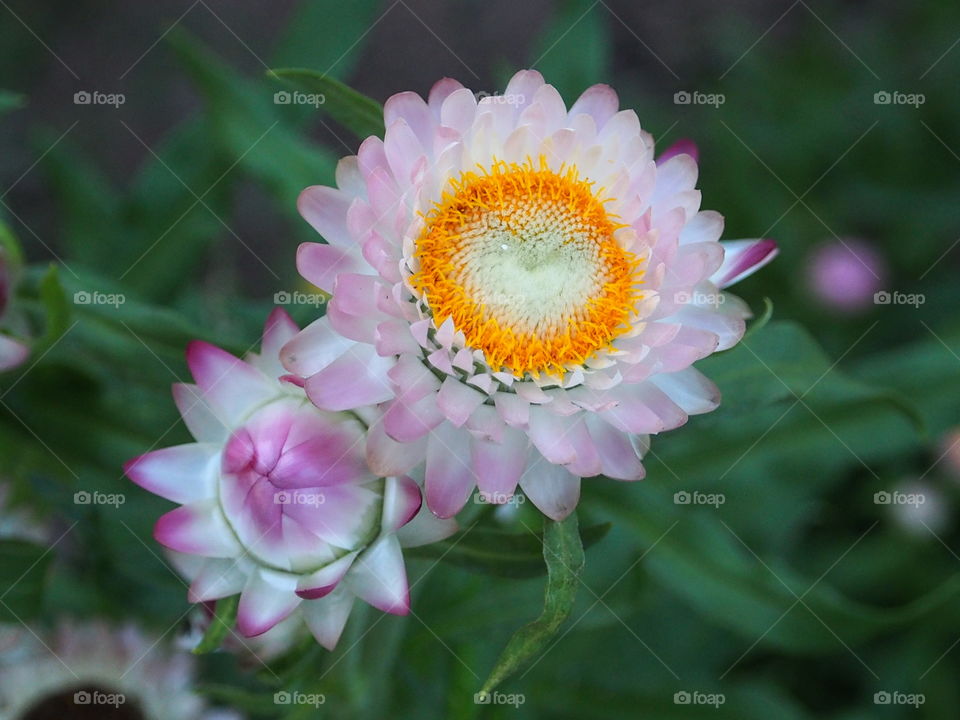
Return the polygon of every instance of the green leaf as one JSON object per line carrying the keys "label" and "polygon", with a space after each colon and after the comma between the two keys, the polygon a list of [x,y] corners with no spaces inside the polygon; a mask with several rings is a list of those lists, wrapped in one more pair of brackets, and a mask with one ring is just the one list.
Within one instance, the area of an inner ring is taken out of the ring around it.
{"label": "green leaf", "polygon": [[[476,572],[502,577],[521,578],[537,577],[545,574],[543,532],[529,532],[515,533],[493,528],[474,527],[463,531],[443,541],[407,550],[407,556],[435,559]],[[601,523],[581,529],[580,534],[583,547],[587,548],[603,539],[612,527],[612,523]]]}
{"label": "green leaf", "polygon": [[581,542],[576,514],[572,513],[560,523],[545,518],[543,552],[548,571],[548,577],[543,610],[538,619],[520,628],[511,638],[482,688],[481,693],[490,693],[525,665],[544,648],[570,614],[580,582],[580,575],[586,562]]}
{"label": "green leaf", "polygon": [[750,323],[742,340],[747,340],[766,326],[772,317],[774,308],[773,301],[768,297],[764,297],[764,309],[761,315]]}
{"label": "green leaf", "polygon": [[233,627],[236,621],[239,598],[239,594],[216,601],[215,610],[209,626],[200,642],[193,651],[194,654],[207,654],[217,650]]}
{"label": "green leaf", "polygon": [[0,621],[13,623],[32,619],[42,615],[43,595],[47,567],[52,556],[44,547],[28,542],[17,540],[2,540],[0,544]]}
{"label": "green leaf", "polygon": [[589,86],[607,80],[613,46],[607,24],[611,16],[604,6],[591,0],[565,0],[555,4],[556,10],[534,47],[532,54],[532,65],[544,75],[548,82],[554,85],[567,100],[571,100]]}
{"label": "green leaf", "polygon": [[65,291],[59,279],[58,266],[51,265],[41,279],[39,289],[40,299],[45,312],[45,326],[43,335],[37,347],[41,352],[59,339],[67,329],[71,313],[71,308]]}
{"label": "green leaf", "polygon": [[269,75],[307,93],[323,95],[324,101],[320,107],[334,119],[362,139],[372,135],[383,137],[385,131],[382,105],[332,77],[313,70],[296,68],[270,70]]}
{"label": "green leaf", "polygon": [[274,94],[265,82],[255,83],[237,74],[217,56],[186,32],[179,29],[171,34],[171,42],[178,57],[207,103],[213,125],[213,139],[224,154],[247,173],[267,186],[290,209],[291,217],[295,213],[294,200],[306,185],[333,181],[334,156],[321,147],[307,143],[284,121],[283,106],[274,103]]}

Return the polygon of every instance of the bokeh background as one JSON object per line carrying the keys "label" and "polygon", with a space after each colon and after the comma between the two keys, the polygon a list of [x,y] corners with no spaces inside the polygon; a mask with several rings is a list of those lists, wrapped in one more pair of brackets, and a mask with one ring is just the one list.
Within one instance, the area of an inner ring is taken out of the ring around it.
{"label": "bokeh background", "polygon": [[[336,654],[303,645],[294,656],[252,665],[225,653],[202,657],[197,690],[252,717],[598,717],[784,719],[956,718],[960,704],[960,352],[960,124],[960,5],[948,2],[696,1],[558,0],[299,0],[166,0],[150,3],[1,1],[0,6],[0,215],[23,247],[27,262],[3,328],[37,340],[27,368],[0,377],[0,477],[12,487],[12,505],[40,519],[49,534],[35,549],[4,543],[2,620],[44,631],[64,617],[133,621],[169,642],[184,630],[185,588],[161,559],[150,528],[167,504],[125,483],[121,462],[155,445],[186,441],[169,396],[169,384],[188,377],[181,353],[187,340],[200,336],[241,352],[253,342],[277,292],[297,289],[294,248],[313,234],[294,210],[300,188],[330,181],[337,157],[355,152],[360,140],[317,108],[275,104],[270,67],[308,67],[337,77],[379,101],[405,89],[425,93],[442,75],[495,94],[518,67],[537,67],[570,101],[593,82],[611,83],[663,149],[683,137],[697,140],[704,206],[725,214],[727,238],[771,236],[781,245],[780,258],[736,289],[762,318],[741,347],[701,363],[726,395],[721,409],[655,441],[642,484],[584,483],[581,524],[613,523],[607,535],[590,547],[577,608],[548,651],[502,690],[524,695],[520,707],[476,705],[472,696],[513,630],[539,613],[544,580],[506,578],[428,558],[413,560],[414,617],[357,616]],[[327,698],[321,709],[274,705],[278,676]],[[520,532],[536,521],[523,506],[514,514],[472,508],[466,518]],[[96,490],[126,495],[120,507],[77,504],[73,493]],[[77,304],[77,291],[123,294],[119,306]],[[75,103],[77,92],[123,94],[120,106]],[[305,322],[316,308],[300,307],[293,314]],[[719,706],[696,704],[719,693]]]}

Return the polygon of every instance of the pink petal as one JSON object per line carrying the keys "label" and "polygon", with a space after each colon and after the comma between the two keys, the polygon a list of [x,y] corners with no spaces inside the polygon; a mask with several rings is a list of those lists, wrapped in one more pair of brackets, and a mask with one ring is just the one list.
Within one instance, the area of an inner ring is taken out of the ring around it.
{"label": "pink petal", "polygon": [[265,402],[277,394],[276,385],[259,370],[221,349],[202,341],[193,341],[187,347],[187,363],[206,400],[217,417],[229,423],[247,414],[252,408]]}
{"label": "pink petal", "polygon": [[311,242],[306,242],[299,246],[296,260],[298,272],[309,282],[328,293],[332,293],[339,275],[348,273],[355,274],[371,270],[355,248],[346,248]]}
{"label": "pink petal", "polygon": [[381,420],[371,425],[368,433],[366,451],[367,462],[371,470],[378,476],[385,477],[403,475],[407,473],[424,461],[426,453],[426,440],[422,438],[408,442],[399,442],[390,437],[385,430],[384,422]]}
{"label": "pink petal", "polygon": [[580,478],[571,474],[561,466],[551,464],[540,458],[534,458],[520,483],[525,495],[542,512],[552,519],[558,521],[562,520],[574,510],[579,500],[580,492]]}
{"label": "pink petal", "polygon": [[212,601],[240,593],[247,581],[247,574],[240,569],[238,561],[233,559],[217,559],[205,560],[193,580],[188,593],[188,600],[193,603]]}
{"label": "pink petal", "polygon": [[645,472],[637,447],[631,440],[630,435],[615,428],[594,414],[589,414],[586,420],[592,439],[601,459],[602,465],[602,471],[605,476],[621,480],[638,480],[644,478]]}
{"label": "pink petal", "polygon": [[348,586],[358,597],[382,611],[398,615],[406,615],[409,611],[409,590],[401,548],[395,535],[390,534],[381,538],[357,558],[353,567],[346,579]]}
{"label": "pink petal", "polygon": [[281,351],[281,359],[285,368],[299,377],[309,377],[324,369],[355,345],[354,341],[344,337],[333,329],[328,318],[322,317],[309,325],[291,340],[284,345]]}
{"label": "pink petal", "polygon": [[690,156],[694,162],[698,162],[699,158],[699,151],[697,146],[693,140],[686,138],[682,138],[671,145],[667,148],[657,157],[656,161],[657,165],[661,165],[674,157],[682,154]]}
{"label": "pink petal", "polygon": [[173,550],[189,554],[211,557],[236,557],[243,552],[233,533],[226,523],[216,501],[203,501],[175,509],[160,517],[154,528],[154,536],[159,543]]}
{"label": "pink petal", "polygon": [[301,604],[301,612],[308,627],[318,642],[328,650],[333,650],[337,645],[354,603],[354,595],[345,589],[338,588],[335,592],[320,599],[306,601]]}
{"label": "pink petal", "polygon": [[322,370],[308,379],[305,385],[307,395],[319,408],[331,411],[340,411],[354,409],[367,405],[374,405],[390,399],[393,395],[386,374],[394,362],[392,358],[380,358],[371,345],[357,344]]}
{"label": "pink petal", "polygon": [[457,430],[447,423],[443,423],[434,430],[428,441],[425,479],[427,503],[431,511],[442,518],[452,517],[462,508],[467,501],[476,483],[476,477],[469,463],[469,433]]}
{"label": "pink petal", "polygon": [[301,577],[297,584],[296,594],[306,600],[315,600],[329,595],[336,587],[351,567],[357,554],[353,551],[309,575]]}
{"label": "pink petal", "polygon": [[474,437],[471,446],[471,462],[477,473],[477,482],[480,492],[488,502],[505,503],[513,496],[516,487],[527,464],[529,452],[529,443],[524,433],[507,427],[502,443],[496,443]]}
{"label": "pink petal", "polygon": [[575,461],[576,453],[565,434],[572,423],[570,419],[557,415],[542,407],[532,407],[530,411],[530,421],[529,438],[548,462],[562,465]]}
{"label": "pink petal", "polygon": [[260,569],[250,577],[241,595],[238,608],[237,621],[237,629],[243,636],[252,637],[263,634],[290,615],[302,601],[296,594],[296,577],[264,569]]}
{"label": "pink petal", "polygon": [[776,242],[771,239],[760,239],[758,240],[747,240],[729,241],[721,243],[725,251],[723,263],[710,279],[721,288],[727,287],[745,278],[758,270],[773,260],[779,252]]}
{"label": "pink petal", "polygon": [[325,186],[311,186],[302,191],[297,201],[298,210],[303,217],[329,244],[344,247],[352,246],[353,241],[346,225],[347,211],[352,201],[351,197],[342,191]]}
{"label": "pink petal", "polygon": [[461,427],[469,418],[473,411],[483,403],[486,397],[483,393],[463,383],[454,377],[448,376],[443,382],[437,395],[437,405],[446,418],[456,427]]}
{"label": "pink petal", "polygon": [[30,352],[28,346],[0,333],[0,372],[4,372],[12,369],[22,364],[27,358]]}
{"label": "pink petal", "polygon": [[395,531],[412,520],[419,510],[422,504],[422,497],[419,486],[411,479],[405,476],[386,478],[383,503],[382,521],[381,525],[382,531]]}
{"label": "pink petal", "polygon": [[187,504],[215,496],[219,462],[219,447],[212,444],[195,443],[170,447],[150,452],[128,461],[123,468],[131,480],[148,491],[179,504]]}
{"label": "pink petal", "polygon": [[583,92],[570,109],[569,114],[571,118],[579,114],[588,114],[594,119],[597,129],[602,128],[609,119],[615,115],[619,107],[619,99],[616,92],[608,85],[602,84],[596,84]]}
{"label": "pink petal", "polygon": [[424,504],[412,520],[397,531],[396,535],[402,547],[416,547],[440,541],[454,534],[459,529],[456,521],[452,519],[441,519],[434,515]]}

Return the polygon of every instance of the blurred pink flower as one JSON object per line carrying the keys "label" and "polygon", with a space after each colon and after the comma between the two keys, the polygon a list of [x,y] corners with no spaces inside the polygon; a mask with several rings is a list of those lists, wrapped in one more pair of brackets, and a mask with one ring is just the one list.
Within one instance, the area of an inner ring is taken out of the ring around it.
{"label": "blurred pink flower", "polygon": [[829,242],[815,249],[808,258],[807,279],[811,291],[818,300],[827,307],[846,312],[855,312],[873,304],[875,293],[883,289],[887,273],[886,263],[881,253],[866,241],[848,238],[840,242]]}

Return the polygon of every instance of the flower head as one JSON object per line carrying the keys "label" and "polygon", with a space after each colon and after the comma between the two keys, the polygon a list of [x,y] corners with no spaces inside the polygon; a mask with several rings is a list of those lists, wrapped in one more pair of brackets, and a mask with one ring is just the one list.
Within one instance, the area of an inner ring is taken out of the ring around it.
{"label": "flower head", "polygon": [[825,243],[815,250],[810,257],[807,272],[808,284],[814,296],[824,305],[833,309],[845,312],[859,311],[873,304],[875,294],[882,289],[887,273],[886,261],[878,250],[868,242],[852,238],[841,241]]}
{"label": "flower head", "polygon": [[110,710],[124,709],[121,716],[146,720],[237,720],[240,716],[236,712],[211,709],[194,689],[195,662],[191,655],[175,652],[163,644],[162,638],[151,638],[134,626],[112,627],[102,622],[64,623],[56,632],[48,634],[18,626],[0,626],[0,718],[96,717],[110,716]]}
{"label": "flower head", "polygon": [[421,512],[421,489],[406,476],[380,477],[368,468],[364,455],[365,422],[359,416],[321,411],[308,402],[296,378],[286,377],[277,357],[280,347],[297,333],[297,328],[282,309],[270,316],[264,333],[262,353],[242,360],[206,343],[194,342],[186,354],[196,385],[175,385],[173,396],[196,443],[152,451],[127,463],[126,473],[135,483],[182,506],[159,518],[154,535],[168,549],[194,557],[190,570],[190,599],[199,603],[241,593],[236,627],[245,636],[261,635],[298,610],[320,643],[329,648],[335,646],[356,596],[385,611],[400,614],[408,611],[409,596],[400,543],[426,543],[450,535],[456,526]]}
{"label": "flower head", "polygon": [[[0,331],[0,372],[12,369],[22,364],[29,355],[29,348],[23,343]],[[2,321],[7,310],[10,300],[15,277],[16,266],[5,247],[0,246],[0,321]]]}
{"label": "flower head", "polygon": [[718,213],[699,211],[695,149],[686,141],[657,163],[651,140],[632,111],[618,111],[618,97],[608,86],[593,86],[568,109],[556,90],[535,71],[521,71],[511,81],[503,95],[478,99],[453,79],[437,82],[426,101],[411,92],[393,96],[385,105],[386,138],[367,137],[356,156],[343,159],[337,169],[337,188],[310,187],[299,197],[300,212],[329,244],[306,243],[298,251],[298,269],[306,279],[332,295],[326,314],[283,348],[286,369],[305,378],[306,393],[319,408],[341,411],[382,404],[384,418],[369,429],[367,460],[383,474],[404,473],[424,461],[428,507],[443,518],[462,508],[475,485],[491,502],[506,502],[519,486],[550,517],[563,518],[578,503],[580,478],[601,474],[624,480],[640,479],[647,435],[678,427],[692,414],[713,410],[720,399],[716,387],[690,365],[713,352],[731,347],[742,337],[749,311],[743,302],[720,291],[774,258],[777,246],[767,239],[718,243],[724,222]]}

